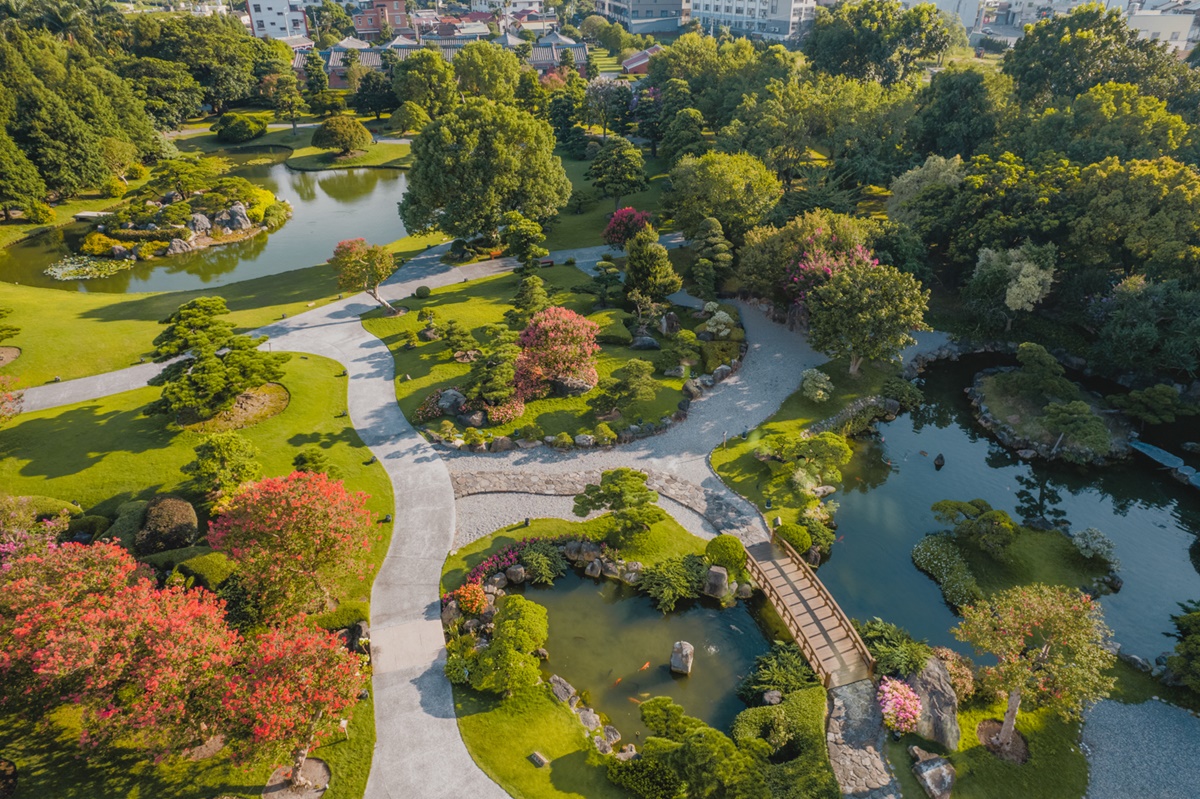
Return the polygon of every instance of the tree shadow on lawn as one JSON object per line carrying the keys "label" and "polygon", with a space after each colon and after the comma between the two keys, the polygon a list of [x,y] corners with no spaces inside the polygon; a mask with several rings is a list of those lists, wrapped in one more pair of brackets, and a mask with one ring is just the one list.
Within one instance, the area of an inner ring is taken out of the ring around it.
{"label": "tree shadow on lawn", "polygon": [[176,433],[167,430],[168,420],[167,416],[144,416],[142,408],[120,411],[100,411],[100,405],[88,405],[65,411],[55,416],[28,418],[18,422],[0,436],[0,455],[27,462],[18,470],[21,476],[51,478],[75,475],[97,465],[111,452],[125,452],[139,454],[170,448]]}
{"label": "tree shadow on lawn", "polygon": [[[334,433],[296,433],[286,441],[289,445],[298,449],[313,446],[326,450],[343,443],[355,449],[360,447],[359,437],[351,427],[347,426]],[[369,454],[364,456],[370,458]]]}

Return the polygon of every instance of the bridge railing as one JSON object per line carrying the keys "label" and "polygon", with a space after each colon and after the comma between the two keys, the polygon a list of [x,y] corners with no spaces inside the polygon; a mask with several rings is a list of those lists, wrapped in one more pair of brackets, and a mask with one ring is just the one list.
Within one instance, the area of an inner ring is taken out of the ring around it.
{"label": "bridge railing", "polygon": [[875,661],[858,632],[854,627],[845,613],[804,558],[786,541],[779,537],[772,531],[772,541],[782,547],[790,559],[808,579],[810,583],[835,613],[838,624],[849,636],[856,651],[867,665],[870,676],[874,677],[875,671]]}
{"label": "bridge railing", "polygon": [[747,560],[747,566],[755,581],[767,596],[773,606],[779,611],[779,615],[785,626],[793,636],[797,645],[826,689],[830,688],[833,675],[826,668],[817,655],[814,647],[803,633],[793,614],[788,611],[786,603],[774,585],[768,578],[755,558],[751,555]]}

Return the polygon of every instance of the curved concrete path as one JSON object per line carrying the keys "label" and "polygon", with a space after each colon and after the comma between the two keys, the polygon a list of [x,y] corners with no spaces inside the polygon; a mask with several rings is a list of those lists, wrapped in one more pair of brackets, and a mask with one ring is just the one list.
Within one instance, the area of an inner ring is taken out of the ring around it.
{"label": "curved concrete path", "polygon": [[[394,362],[385,344],[362,327],[360,315],[375,305],[366,295],[356,295],[256,330],[269,337],[272,349],[316,354],[338,361],[348,370],[348,409],[352,424],[389,474],[395,497],[393,537],[372,590],[372,638],[377,740],[365,796],[369,799],[461,799],[500,799],[508,795],[477,768],[459,736],[450,687],[442,672],[444,645],[439,615],[438,587],[444,555],[453,545],[457,516],[449,470],[562,471],[564,460],[571,459],[573,469],[598,470],[622,465],[659,471],[714,491],[751,513],[765,536],[766,529],[754,507],[727,489],[708,467],[707,455],[727,435],[733,437],[765,420],[798,385],[800,372],[825,360],[811,351],[802,337],[772,323],[750,306],[741,307],[751,349],[741,372],[693,404],[688,421],[661,435],[608,451],[564,455],[545,449],[519,452],[508,458],[462,455],[444,460],[407,422],[395,401]],[[141,387],[163,367],[159,364],[145,364],[97,376],[26,389],[25,409],[38,410],[88,400]],[[414,257],[381,290],[389,301],[404,299],[419,285],[437,287],[511,270],[515,262],[501,259],[463,267],[449,267],[439,262],[446,244]],[[553,253],[558,263],[574,257],[579,268],[590,273],[607,247],[591,247]],[[678,236],[666,236],[667,245],[679,244]]]}

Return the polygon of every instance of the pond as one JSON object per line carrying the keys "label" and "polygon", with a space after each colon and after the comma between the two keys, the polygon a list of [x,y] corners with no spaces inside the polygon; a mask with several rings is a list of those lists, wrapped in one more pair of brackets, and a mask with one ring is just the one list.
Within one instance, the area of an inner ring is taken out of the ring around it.
{"label": "pond", "polygon": [[[589,693],[591,708],[607,715],[623,737],[623,743],[639,743],[649,734],[640,719],[639,702],[658,696],[670,696],[689,714],[727,733],[736,715],[747,706],[734,694],[739,683],[750,671],[757,656],[769,650],[770,642],[758,623],[757,607],[741,602],[726,610],[707,600],[680,603],[672,613],[664,614],[655,609],[649,597],[612,580],[596,581],[572,570],[551,586],[525,586],[525,596],[547,608],[549,623],[547,675],[558,674],[580,691]],[[674,641],[689,641],[696,649],[691,676],[673,675],[668,666]]]}
{"label": "pond", "polygon": [[[844,489],[838,492],[838,539],[831,560],[820,568],[821,579],[849,615],[859,618],[878,616],[907,628],[916,636],[966,651],[948,631],[958,620],[943,603],[938,586],[911,564],[911,548],[925,533],[941,528],[929,507],[938,500],[982,498],[1018,518],[1042,516],[1050,520],[1066,519],[1075,531],[1095,526],[1114,540],[1124,582],[1121,592],[1101,598],[1106,620],[1125,650],[1152,659],[1175,644],[1162,634],[1172,629],[1169,618],[1181,601],[1200,598],[1200,575],[1193,563],[1200,524],[1200,492],[1179,483],[1140,457],[1105,469],[1023,462],[984,434],[975,424],[963,388],[971,383],[974,373],[996,361],[970,357],[956,364],[940,364],[928,370],[924,387],[927,404],[916,412],[879,425],[880,439],[862,442],[844,473]],[[1160,429],[1158,443],[1178,454],[1186,432]],[[936,471],[932,461],[939,452],[946,457],[945,468]]]}
{"label": "pond", "polygon": [[232,173],[270,190],[293,205],[294,215],[280,231],[233,244],[140,263],[132,269],[108,278],[83,281],[57,281],[43,274],[45,268],[72,252],[90,227],[83,223],[48,231],[0,251],[0,280],[65,290],[112,293],[191,290],[212,287],[315,265],[329,258],[337,241],[361,236],[372,243],[385,244],[407,235],[396,209],[406,190],[406,173],[390,169],[359,169],[301,173],[285,167],[282,153],[259,152],[229,156],[238,166]]}

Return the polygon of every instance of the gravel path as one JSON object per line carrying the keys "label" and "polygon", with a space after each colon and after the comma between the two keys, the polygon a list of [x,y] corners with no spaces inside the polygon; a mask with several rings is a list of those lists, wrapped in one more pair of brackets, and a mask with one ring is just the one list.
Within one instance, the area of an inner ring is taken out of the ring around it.
{"label": "gravel path", "polygon": [[1088,799],[1130,799],[1134,797],[1149,799],[1194,799],[1200,792],[1200,719],[1183,709],[1156,701],[1133,705],[1108,700],[1097,703],[1087,714],[1082,737],[1087,750],[1090,769]]}

